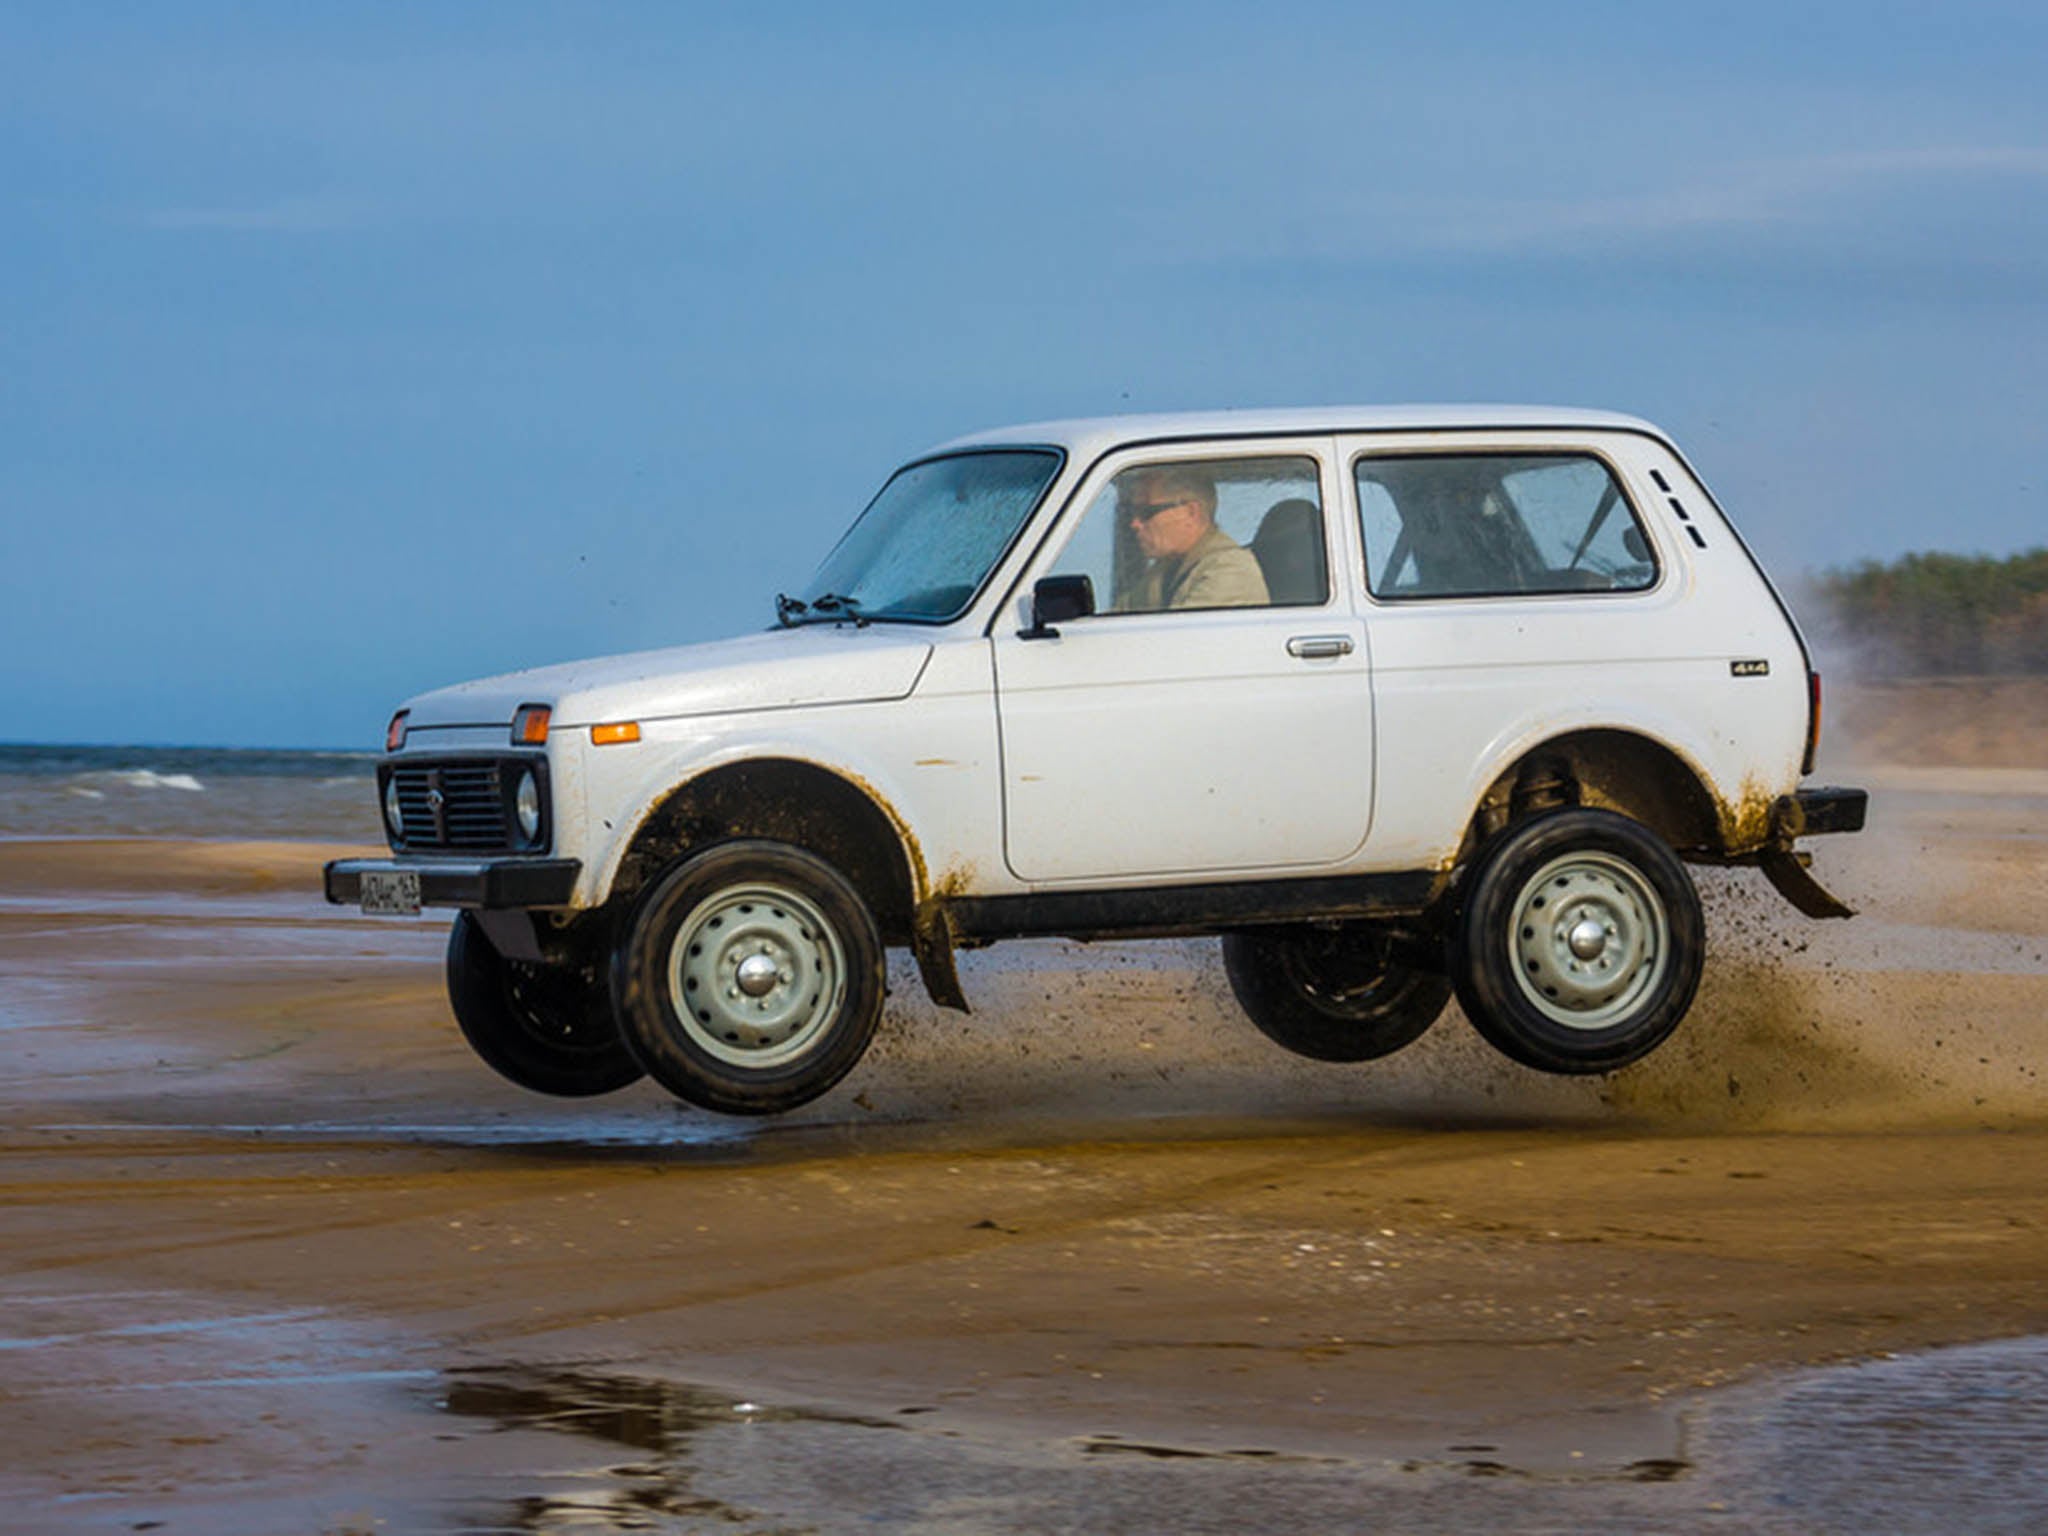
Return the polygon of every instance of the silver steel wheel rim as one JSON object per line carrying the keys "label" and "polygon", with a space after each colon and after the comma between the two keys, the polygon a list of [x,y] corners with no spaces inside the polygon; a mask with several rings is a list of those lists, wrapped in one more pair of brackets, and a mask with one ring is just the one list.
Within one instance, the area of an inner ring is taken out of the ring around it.
{"label": "silver steel wheel rim", "polygon": [[1664,903],[1640,871],[1623,859],[1595,851],[1566,854],[1541,867],[1523,886],[1515,903],[1513,926],[1508,937],[1517,981],[1526,999],[1548,1019],[1573,1029],[1595,1031],[1627,1019],[1659,985],[1670,963],[1669,929]]}
{"label": "silver steel wheel rim", "polygon": [[676,1017],[696,1046],[725,1064],[756,1069],[772,1068],[800,1058],[814,1046],[841,1009],[848,971],[839,938],[812,902],[782,887],[759,884],[723,890],[699,903],[680,925],[668,959],[669,996]]}

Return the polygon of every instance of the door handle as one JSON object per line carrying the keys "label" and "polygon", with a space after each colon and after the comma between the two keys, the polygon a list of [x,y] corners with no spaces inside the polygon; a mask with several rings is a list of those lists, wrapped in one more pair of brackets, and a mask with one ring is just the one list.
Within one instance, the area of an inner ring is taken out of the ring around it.
{"label": "door handle", "polygon": [[1289,654],[1300,659],[1317,659],[1337,657],[1349,654],[1354,648],[1353,642],[1348,636],[1337,635],[1333,636],[1298,636],[1287,640],[1286,648]]}

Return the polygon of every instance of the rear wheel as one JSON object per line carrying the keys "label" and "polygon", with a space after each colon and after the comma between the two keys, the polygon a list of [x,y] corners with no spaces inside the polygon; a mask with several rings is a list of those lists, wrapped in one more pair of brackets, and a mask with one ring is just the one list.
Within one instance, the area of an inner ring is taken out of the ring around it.
{"label": "rear wheel", "polygon": [[614,958],[614,987],[623,1037],[650,1074],[673,1094],[701,1107],[732,1114],[769,1114],[794,1108],[828,1091],[860,1060],[879,1020],[885,988],[884,955],[873,917],[855,888],[833,867],[803,849],[770,841],[741,840],[715,846],[678,863],[649,890]]}
{"label": "rear wheel", "polygon": [[1226,935],[1223,940],[1224,963],[1233,992],[1256,1027],[1269,1038],[1296,1054],[1327,1061],[1354,1062],[1384,1057],[1416,1041],[1434,1023],[1451,995],[1451,982],[1443,975],[1396,961],[1390,934],[1365,925],[1349,925],[1332,931]]}
{"label": "rear wheel", "polygon": [[1459,918],[1453,967],[1460,1004],[1484,1037],[1510,1058],[1558,1075],[1609,1072],[1639,1060],[1668,1038],[1691,1005],[1703,969],[1704,927],[1699,897],[1685,868],[1660,837],[1626,817],[1600,810],[1574,809],[1535,817],[1511,829],[1481,856]]}
{"label": "rear wheel", "polygon": [[560,1097],[594,1097],[629,1085],[645,1074],[619,1035],[602,966],[594,964],[545,964],[506,960],[491,943],[474,914],[464,911],[454,921],[447,952],[446,975],[451,1007],[464,1038],[479,1057],[506,1079],[532,1091]]}

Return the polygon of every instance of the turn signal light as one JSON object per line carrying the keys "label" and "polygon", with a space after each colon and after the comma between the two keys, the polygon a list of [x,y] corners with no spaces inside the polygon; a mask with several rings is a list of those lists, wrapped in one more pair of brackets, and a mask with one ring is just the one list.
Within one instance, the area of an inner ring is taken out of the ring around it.
{"label": "turn signal light", "polygon": [[406,739],[409,710],[399,710],[392,718],[387,727],[384,746],[387,752],[395,752],[402,749]]}
{"label": "turn signal light", "polygon": [[641,727],[637,721],[595,724],[591,728],[591,738],[593,745],[621,744],[638,742],[641,738]]}
{"label": "turn signal light", "polygon": [[517,709],[512,723],[511,740],[513,745],[539,746],[547,743],[551,710],[548,705],[528,704]]}

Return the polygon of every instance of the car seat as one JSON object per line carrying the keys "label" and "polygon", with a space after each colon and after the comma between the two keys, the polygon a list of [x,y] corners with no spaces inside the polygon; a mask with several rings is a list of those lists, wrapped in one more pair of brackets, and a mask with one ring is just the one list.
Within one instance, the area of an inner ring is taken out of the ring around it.
{"label": "car seat", "polygon": [[1277,503],[1266,512],[1249,547],[1259,563],[1266,582],[1271,603],[1278,606],[1321,604],[1328,595],[1320,507],[1306,498],[1288,498]]}

